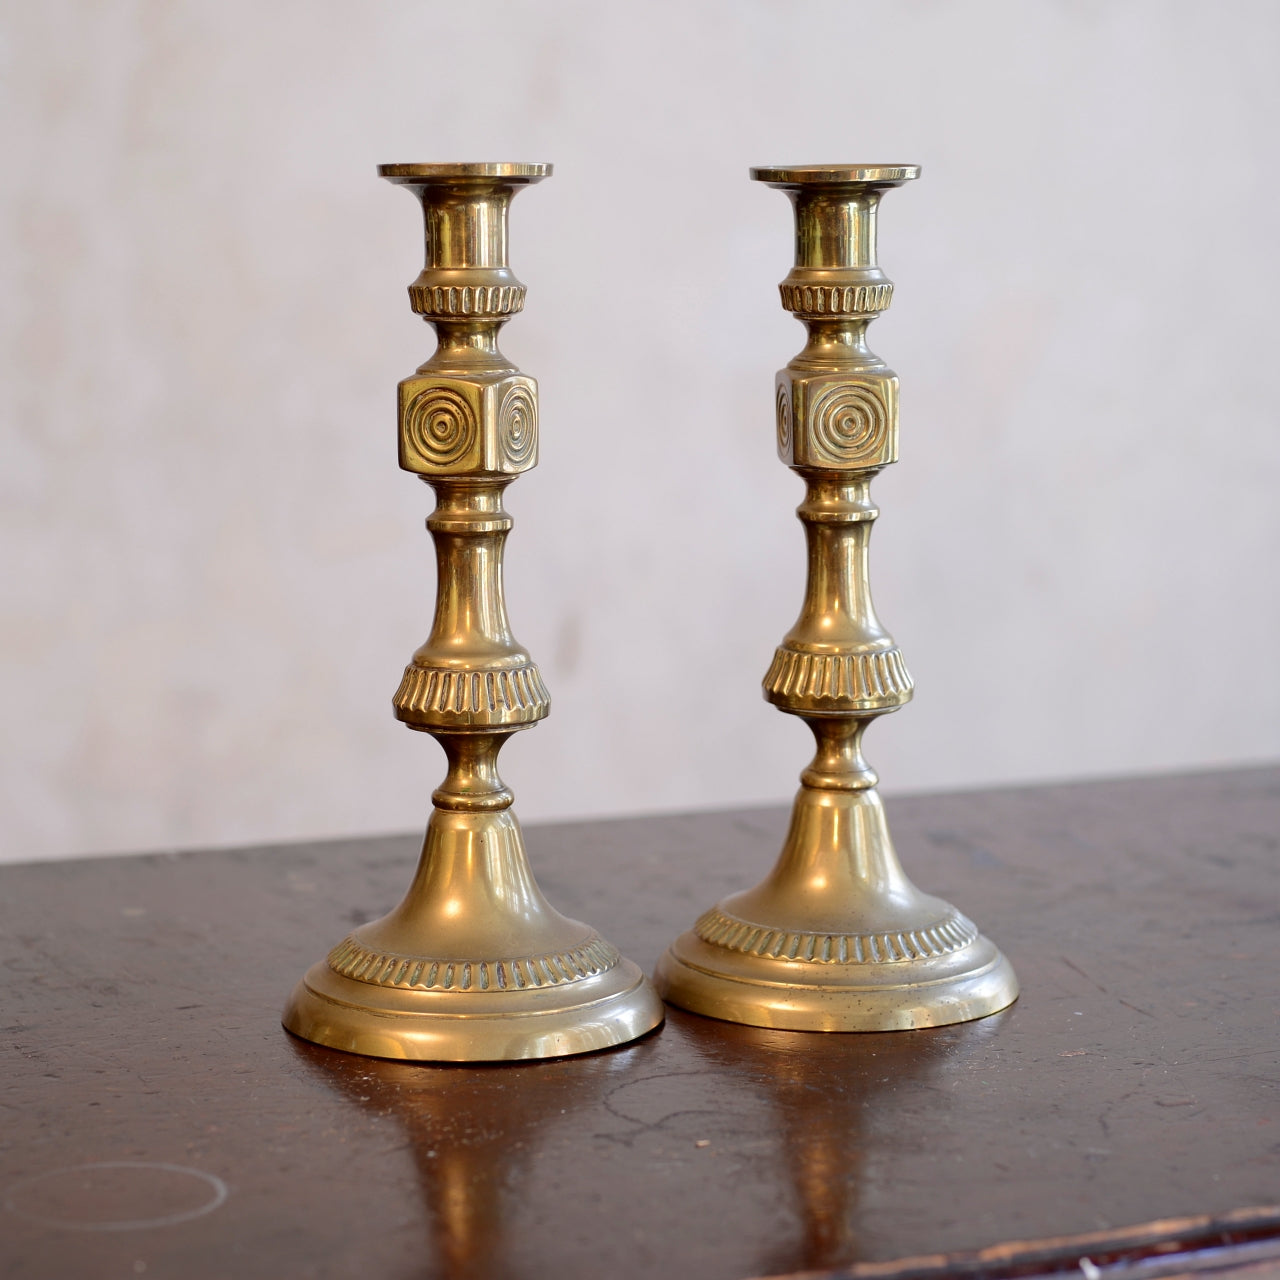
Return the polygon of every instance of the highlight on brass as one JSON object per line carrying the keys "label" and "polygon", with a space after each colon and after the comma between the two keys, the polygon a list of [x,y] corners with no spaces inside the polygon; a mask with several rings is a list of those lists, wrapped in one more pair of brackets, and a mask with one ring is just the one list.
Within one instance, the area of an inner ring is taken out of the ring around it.
{"label": "highlight on brass", "polygon": [[356,928],[305,974],[282,1015],[286,1029],[320,1045],[378,1057],[438,1061],[546,1058],[606,1048],[632,1040],[662,1023],[663,1006],[641,971],[588,926],[560,915],[547,902],[533,878],[509,791],[498,773],[497,756],[509,737],[546,717],[550,701],[538,668],[510,631],[503,590],[503,550],[513,520],[503,508],[503,490],[538,461],[537,383],[514,368],[497,347],[500,327],[524,307],[525,289],[508,266],[508,210],[515,190],[551,175],[550,164],[382,164],[379,175],[410,190],[423,205],[426,239],[426,266],[408,290],[412,309],[435,328],[438,346],[431,358],[399,385],[399,465],[433,487],[437,505],[426,522],[435,544],[438,576],[435,615],[430,637],[413,655],[393,700],[398,720],[437,739],[447,755],[447,777],[431,798],[434,805],[417,871],[403,902],[385,917]]}
{"label": "highlight on brass", "polygon": [[1018,988],[1010,963],[968,918],[946,902],[922,893],[905,877],[890,838],[874,772],[862,755],[862,735],[871,721],[908,703],[914,688],[899,648],[874,612],[869,583],[868,541],[878,510],[870,496],[871,481],[898,453],[898,378],[865,344],[868,325],[891,301],[893,286],[876,261],[876,219],[882,194],[920,175],[911,165],[803,166],[751,169],[751,177],[787,193],[795,208],[795,265],[780,287],[782,305],[806,326],[809,340],[774,383],[779,458],[803,478],[807,495],[797,510],[807,540],[807,587],[799,618],[776,652],[763,682],[764,696],[782,711],[804,718],[816,737],[816,756],[803,772],[781,857],[763,884],[718,903],[672,944],[659,963],[655,981],[666,1000],[697,1013],[757,1026],[824,1031],[898,1030],[954,1023],[990,1015],[1016,1000]]}

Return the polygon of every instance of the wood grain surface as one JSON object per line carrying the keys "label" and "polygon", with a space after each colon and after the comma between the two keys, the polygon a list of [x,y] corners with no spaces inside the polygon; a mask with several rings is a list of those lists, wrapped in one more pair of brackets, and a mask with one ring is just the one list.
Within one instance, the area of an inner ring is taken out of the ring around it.
{"label": "wood grain surface", "polygon": [[[664,1030],[619,1051],[539,1064],[480,1067],[409,1066],[327,1052],[290,1038],[276,1021],[290,985],[352,925],[392,907],[408,884],[419,840],[409,836],[9,867],[0,870],[0,1269],[4,1277],[270,1278],[695,1277],[716,1280],[823,1270],[862,1275],[903,1258],[974,1273],[974,1254],[1013,1242],[1091,1236],[1158,1220],[1206,1221],[1280,1200],[1280,768],[894,799],[888,813],[906,870],[922,888],[949,897],[1011,955],[1024,991],[1013,1009],[970,1025],[895,1034],[825,1035],[750,1030],[672,1011]],[[538,878],[557,907],[592,923],[644,966],[717,895],[758,881],[778,850],[786,814],[765,810],[532,827],[527,837]]]}

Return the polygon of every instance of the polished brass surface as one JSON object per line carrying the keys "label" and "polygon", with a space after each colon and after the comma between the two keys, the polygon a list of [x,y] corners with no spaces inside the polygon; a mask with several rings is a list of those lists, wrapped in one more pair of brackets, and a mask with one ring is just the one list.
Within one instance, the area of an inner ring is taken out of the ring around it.
{"label": "polished brass surface", "polygon": [[409,290],[412,309],[435,327],[439,346],[429,360],[399,385],[399,465],[433,486],[437,504],[427,523],[436,547],[438,582],[433,630],[407,667],[393,701],[397,719],[438,739],[448,758],[448,775],[437,790],[418,869],[404,902],[386,916],[357,928],[308,972],[291,996],[282,1021],[289,1030],[321,1045],[373,1056],[427,1061],[500,1060],[555,1057],[616,1046],[661,1024],[662,1005],[642,972],[592,929],[553,910],[533,878],[509,791],[497,771],[497,755],[510,735],[546,717],[550,700],[536,665],[511,632],[504,601],[502,558],[511,519],[502,505],[505,487],[538,462],[537,386],[502,355],[497,340],[499,328],[524,305],[525,290],[507,262],[508,209],[515,190],[551,174],[545,164],[381,165],[379,174],[418,196],[425,218],[426,264]]}
{"label": "polished brass surface", "polygon": [[909,702],[914,688],[897,644],[876,615],[869,586],[868,543],[877,508],[869,495],[873,476],[898,457],[898,377],[866,345],[866,327],[890,303],[893,285],[876,262],[876,217],[883,192],[919,176],[917,166],[799,166],[752,169],[751,177],[786,192],[795,206],[796,264],[780,286],[782,305],[806,325],[809,341],[775,381],[778,455],[806,481],[807,495],[798,510],[808,545],[807,587],[799,618],[778,649],[763,682],[764,696],[782,711],[802,717],[815,734],[817,753],[802,775],[781,857],[762,885],[719,902],[673,943],[658,965],[655,982],[666,999],[692,1011],[735,1022],[793,1030],[880,1031],[934,1026],[987,1016],[1015,1001],[1018,988],[1009,961],[952,905],[922,893],[906,878],[891,842],[875,774],[861,752],[862,736],[870,721]]}

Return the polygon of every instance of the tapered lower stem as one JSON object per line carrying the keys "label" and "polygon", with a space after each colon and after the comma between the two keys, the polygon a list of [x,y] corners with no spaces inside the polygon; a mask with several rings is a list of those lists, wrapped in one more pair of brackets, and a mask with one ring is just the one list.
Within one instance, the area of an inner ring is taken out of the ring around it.
{"label": "tapered lower stem", "polygon": [[985,1016],[1011,1003],[1018,991],[1009,963],[966,917],[943,900],[921,893],[904,874],[893,845],[874,777],[858,750],[864,721],[811,718],[819,748],[794,802],[788,834],[775,867],[761,885],[723,900],[673,943],[660,962],[654,979],[665,999],[697,1013],[753,1025],[804,1030],[845,1031],[896,1030],[940,1025]]}
{"label": "tapered lower stem", "polygon": [[661,1005],[637,967],[585,924],[564,917],[549,905],[533,877],[509,791],[497,771],[497,755],[511,730],[440,735],[449,759],[449,775],[437,791],[416,874],[403,901],[387,915],[353,930],[296,988],[283,1019],[288,1029],[320,1044],[373,1056],[456,1061],[558,1056],[608,1047],[634,1038],[661,1021]]}
{"label": "tapered lower stem", "polygon": [[518,821],[508,809],[465,812],[436,809],[429,824],[417,873],[403,902],[388,915],[358,928],[306,974],[286,1007],[284,1026],[304,1038],[339,1049],[381,1057],[447,1061],[535,1058],[586,1052],[619,1044],[647,1031],[661,1020],[661,1006],[638,968],[586,925],[560,915],[547,903],[531,874]]}

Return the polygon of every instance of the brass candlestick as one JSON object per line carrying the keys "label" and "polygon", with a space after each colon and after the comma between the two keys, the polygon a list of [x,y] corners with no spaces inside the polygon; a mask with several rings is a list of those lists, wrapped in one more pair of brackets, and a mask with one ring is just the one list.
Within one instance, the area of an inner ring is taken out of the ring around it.
{"label": "brass candlestick", "polygon": [[438,350],[399,387],[399,465],[432,485],[438,504],[426,523],[435,543],[439,581],[433,629],[407,668],[393,702],[397,719],[438,739],[448,758],[448,775],[437,791],[417,873],[404,901],[387,916],[353,930],[295,989],[282,1018],[289,1031],[322,1045],[377,1057],[444,1061],[546,1058],[623,1044],[662,1023],[663,1006],[639,969],[591,929],[552,910],[534,881],[508,790],[497,772],[497,755],[509,736],[547,716],[550,702],[538,668],[510,632],[503,591],[502,555],[512,522],[502,505],[503,490],[537,462],[537,386],[503,357],[496,342],[501,325],[524,306],[525,289],[507,266],[508,208],[515,190],[550,175],[547,164],[401,164],[379,166],[380,175],[411,190],[423,204],[427,263],[409,290],[411,306],[437,330]]}
{"label": "brass candlestick", "polygon": [[780,286],[783,305],[808,327],[808,344],[776,379],[778,455],[806,481],[807,497],[798,509],[808,545],[808,582],[800,617],[777,651],[764,681],[764,696],[781,710],[805,718],[817,740],[816,756],[804,772],[780,860],[763,884],[714,906],[671,946],[658,965],[657,984],[667,1000],[696,1012],[736,1022],[797,1030],[856,1031],[909,1029],[963,1021],[992,1014],[1017,998],[1017,984],[1009,963],[966,917],[944,901],[923,894],[906,878],[891,843],[874,773],[860,753],[866,725],[910,700],[913,686],[897,646],[874,612],[868,578],[868,539],[878,511],[869,497],[871,479],[897,457],[898,379],[864,342],[867,324],[889,305],[893,287],[876,262],[876,212],[883,192],[919,176],[915,166],[753,168],[751,177],[787,192],[796,210],[796,265]]}

